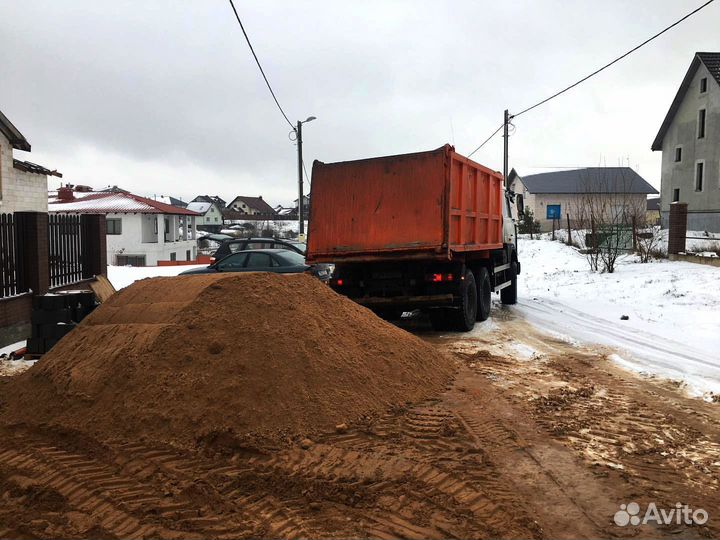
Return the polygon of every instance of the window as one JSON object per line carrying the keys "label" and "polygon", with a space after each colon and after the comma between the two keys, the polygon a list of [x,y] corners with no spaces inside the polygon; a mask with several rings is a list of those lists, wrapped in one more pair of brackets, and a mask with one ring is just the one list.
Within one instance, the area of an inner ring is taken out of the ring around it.
{"label": "window", "polygon": [[258,249],[268,249],[272,247],[272,242],[250,242],[252,243],[248,243],[245,249],[251,250]]}
{"label": "window", "polygon": [[191,255],[191,251],[190,250],[186,250],[186,261],[191,261],[192,259]]}
{"label": "window", "polygon": [[241,252],[234,254],[230,255],[221,260],[216,266],[221,270],[237,270],[243,268],[247,257],[247,253]]}
{"label": "window", "polygon": [[695,187],[695,191],[699,192],[703,190],[704,170],[704,161],[696,161]]}
{"label": "window", "polygon": [[698,118],[697,139],[701,139],[705,137],[706,111],[705,109],[701,109],[698,114]]}
{"label": "window", "polygon": [[673,191],[673,198],[672,202],[679,202],[680,200],[680,189],[678,188],[674,188]]}
{"label": "window", "polygon": [[268,268],[272,266],[272,260],[269,254],[265,253],[249,253],[249,259],[247,264],[247,268]]}
{"label": "window", "polygon": [[107,235],[118,235],[122,234],[122,218],[109,218],[106,220],[107,224]]}
{"label": "window", "polygon": [[700,81],[700,93],[705,93],[707,90],[707,78],[702,78]]}
{"label": "window", "polygon": [[170,255],[170,261],[175,261],[177,260],[176,256],[176,252],[171,252]]}
{"label": "window", "polygon": [[141,267],[146,265],[146,259],[145,255],[116,255],[116,264],[119,266],[130,266]]}
{"label": "window", "polygon": [[674,161],[677,162],[681,162],[682,160],[682,148],[683,147],[679,146],[675,148],[675,157]]}
{"label": "window", "polygon": [[153,221],[154,227],[153,225],[154,234],[157,235],[158,233],[158,224],[157,217],[155,216],[153,216]]}
{"label": "window", "polygon": [[557,204],[552,205],[548,204],[546,208],[546,219],[551,220],[559,220],[561,217],[561,205]]}
{"label": "window", "polygon": [[244,243],[242,242],[231,242],[228,244],[229,250],[230,248],[231,253],[236,253],[234,252],[242,251]]}

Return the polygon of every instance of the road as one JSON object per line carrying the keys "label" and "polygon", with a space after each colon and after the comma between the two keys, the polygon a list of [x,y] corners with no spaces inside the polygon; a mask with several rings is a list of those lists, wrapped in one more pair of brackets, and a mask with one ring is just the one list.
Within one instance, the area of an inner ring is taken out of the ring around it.
{"label": "road", "polygon": [[[540,307],[523,303],[517,308],[495,310],[493,319],[468,334],[436,334],[422,321],[405,321],[406,328],[454,357],[458,375],[437,398],[355,422],[344,432],[327,434],[279,448],[209,448],[192,451],[125,440],[96,441],[84,435],[38,426],[5,426],[0,435],[0,538],[64,537],[185,538],[325,537],[372,538],[595,538],[616,537],[703,538],[720,536],[720,404],[692,399],[669,381],[638,376],[607,360],[607,346],[584,345],[539,330],[524,318],[547,316]],[[709,512],[709,521],[702,525],[617,525],[613,519],[621,504],[633,503],[670,510],[679,502]],[[593,325],[577,324],[589,334]]]}
{"label": "road", "polygon": [[624,366],[639,372],[656,374],[671,379],[684,382],[692,393],[697,395],[710,391],[720,394],[720,363],[714,355],[694,347],[689,343],[681,343],[660,335],[653,334],[623,325],[622,321],[611,321],[591,315],[550,299],[519,299],[518,304],[509,311],[548,333],[569,337],[582,343],[604,345],[615,361]]}

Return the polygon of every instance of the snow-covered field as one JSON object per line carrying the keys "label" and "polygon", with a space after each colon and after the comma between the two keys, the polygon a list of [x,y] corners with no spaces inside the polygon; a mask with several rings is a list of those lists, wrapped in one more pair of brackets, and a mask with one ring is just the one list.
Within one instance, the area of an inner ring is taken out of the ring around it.
{"label": "snow-covered field", "polygon": [[521,238],[519,244],[519,256],[523,270],[519,280],[519,302],[517,308],[529,321],[544,329],[560,333],[582,341],[604,344],[619,349],[614,359],[627,367],[665,377],[684,380],[692,393],[720,392],[720,269],[691,263],[662,260],[640,265],[636,256],[623,256],[613,274],[602,274],[590,271],[584,255],[559,242]]}

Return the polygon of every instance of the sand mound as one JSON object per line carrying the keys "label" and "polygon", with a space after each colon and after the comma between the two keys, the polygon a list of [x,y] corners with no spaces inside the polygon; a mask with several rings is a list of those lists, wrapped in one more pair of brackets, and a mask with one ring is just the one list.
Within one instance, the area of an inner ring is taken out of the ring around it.
{"label": "sand mound", "polygon": [[181,444],[222,442],[250,446],[266,442],[279,443],[327,429],[434,395],[444,387],[453,371],[449,360],[421,340],[389,324],[306,275],[250,274],[191,276],[143,280],[119,292],[88,317],[35,366],[6,385],[0,408],[3,423],[50,424],[88,432],[98,438],[130,437],[159,440]]}

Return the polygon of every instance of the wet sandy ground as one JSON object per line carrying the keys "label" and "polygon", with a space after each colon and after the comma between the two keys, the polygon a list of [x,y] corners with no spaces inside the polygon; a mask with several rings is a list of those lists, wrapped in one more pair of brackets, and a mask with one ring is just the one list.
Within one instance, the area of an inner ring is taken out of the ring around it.
{"label": "wet sandy ground", "polygon": [[[720,405],[689,398],[669,382],[636,376],[607,361],[608,349],[579,346],[539,332],[509,310],[495,310],[493,322],[472,333],[442,335],[430,332],[422,321],[404,322],[405,327],[455,356],[459,371],[453,384],[435,400],[391,412],[384,417],[286,449],[259,449],[210,455],[146,445],[141,441],[93,441],[73,433],[14,426],[0,435],[0,537],[199,538],[278,537],[481,538],[720,537]],[[678,502],[709,511],[706,525],[616,525],[612,518],[622,505],[632,502],[671,510]]]}

